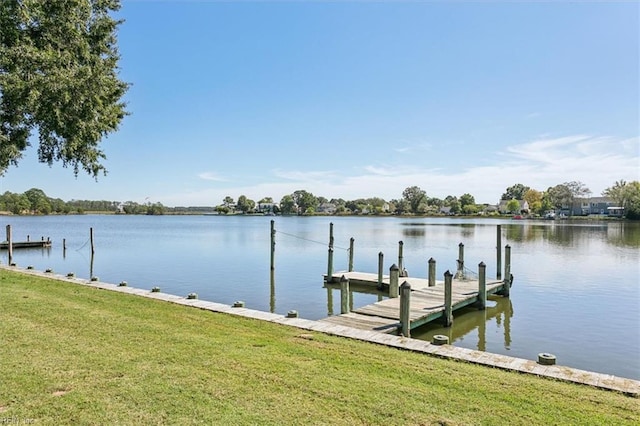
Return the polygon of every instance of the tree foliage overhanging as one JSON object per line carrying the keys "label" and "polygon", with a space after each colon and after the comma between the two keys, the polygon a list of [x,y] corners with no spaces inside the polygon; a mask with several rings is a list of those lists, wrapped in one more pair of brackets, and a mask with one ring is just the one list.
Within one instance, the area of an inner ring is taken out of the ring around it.
{"label": "tree foliage overhanging", "polygon": [[39,139],[38,152],[39,161],[50,165],[59,161],[65,167],[72,167],[76,176],[81,168],[95,178],[107,172],[100,160],[106,158],[98,143],[107,135],[116,130],[127,113],[122,99],[129,86],[118,78],[118,55],[116,31],[121,21],[113,19],[110,14],[120,8],[120,0],[75,0],[55,1],[33,0],[1,0],[0,5],[0,176],[10,165],[17,165],[28,145],[31,133],[36,131]]}

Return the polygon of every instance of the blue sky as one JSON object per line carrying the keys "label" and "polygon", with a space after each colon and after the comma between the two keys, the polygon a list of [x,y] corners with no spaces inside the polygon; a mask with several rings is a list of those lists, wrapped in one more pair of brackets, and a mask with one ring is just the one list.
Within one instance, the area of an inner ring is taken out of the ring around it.
{"label": "blue sky", "polygon": [[75,178],[71,169],[38,164],[35,148],[28,150],[18,167],[11,167],[0,180],[0,191],[22,192],[36,186],[53,198],[156,202],[171,205],[219,205],[225,196],[276,199],[301,188],[326,198],[400,198],[405,187],[418,185],[432,198],[471,193],[478,202],[496,203],[506,188],[518,182],[539,190],[567,181],[580,180],[596,195],[619,179],[640,180],[639,65],[639,5],[635,2],[476,2],[260,1],[252,2],[123,0],[118,16],[126,21],[119,28],[121,78],[133,84],[126,97],[131,115],[102,144],[109,173],[97,181],[84,174]]}

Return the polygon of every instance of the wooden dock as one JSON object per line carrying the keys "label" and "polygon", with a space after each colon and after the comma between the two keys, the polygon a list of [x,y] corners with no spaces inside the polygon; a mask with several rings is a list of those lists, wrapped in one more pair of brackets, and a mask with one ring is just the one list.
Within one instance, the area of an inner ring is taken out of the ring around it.
{"label": "wooden dock", "polygon": [[[12,242],[12,249],[35,248],[49,248],[52,244],[51,240],[47,239],[47,240],[26,241]],[[5,250],[9,248],[9,243],[6,241],[0,243],[0,249],[5,249]]]}
{"label": "wooden dock", "polygon": [[[399,277],[400,282],[410,284],[410,299],[408,313],[409,324],[408,329],[413,329],[437,320],[442,320],[446,326],[451,319],[453,312],[471,305],[476,305],[482,309],[486,303],[486,296],[494,294],[509,295],[510,280],[500,280],[484,281],[484,288],[479,280],[460,280],[450,279],[450,305],[447,304],[446,281],[436,281],[435,285],[429,286],[429,280],[421,278]],[[361,329],[393,334],[399,333],[402,327],[401,308],[402,296],[389,298],[366,306],[351,310],[343,304],[342,309],[343,314],[327,317],[320,321]],[[359,272],[336,272],[333,278],[340,277],[341,281],[361,285],[378,286],[378,275]],[[383,276],[383,283],[387,288],[393,278],[389,276]],[[486,289],[483,295],[481,288]],[[330,282],[325,285],[335,285]]]}

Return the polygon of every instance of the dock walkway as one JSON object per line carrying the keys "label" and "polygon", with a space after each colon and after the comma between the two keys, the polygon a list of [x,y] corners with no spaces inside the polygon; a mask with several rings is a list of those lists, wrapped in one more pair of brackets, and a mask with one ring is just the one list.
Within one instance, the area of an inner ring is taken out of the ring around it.
{"label": "dock walkway", "polygon": [[[12,249],[33,248],[46,248],[51,247],[52,243],[50,240],[38,240],[34,241],[24,241],[12,242]],[[0,249],[5,249],[5,250],[9,248],[9,243],[6,241],[0,243]]]}
{"label": "dock walkway", "polygon": [[[394,297],[361,307],[342,314],[328,317],[321,320],[329,323],[361,329],[396,334],[401,326],[400,310],[401,298]],[[428,323],[445,317],[445,284],[441,281],[436,282],[434,286],[428,286],[428,279],[401,277],[399,281],[410,283],[411,289],[409,319],[411,329],[419,327]],[[452,311],[480,302],[479,291],[479,282],[475,280],[452,280],[451,307]],[[377,285],[378,279],[377,274],[354,272],[337,272],[335,276],[344,277],[360,285]],[[509,283],[502,280],[486,281],[486,294],[501,294]],[[389,277],[385,276],[383,280],[384,285],[389,285]]]}

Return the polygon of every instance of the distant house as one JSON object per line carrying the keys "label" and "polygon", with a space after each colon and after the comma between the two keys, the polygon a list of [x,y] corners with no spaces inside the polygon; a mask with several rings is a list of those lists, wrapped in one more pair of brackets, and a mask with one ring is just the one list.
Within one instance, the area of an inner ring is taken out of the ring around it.
{"label": "distant house", "polygon": [[621,216],[623,211],[622,207],[617,205],[611,198],[605,197],[591,197],[587,198],[576,198],[571,205],[566,208],[571,215],[602,215]]}
{"label": "distant house", "polygon": [[446,207],[442,206],[444,207],[440,207],[439,212],[442,214],[447,215],[451,215],[451,207]]}
{"label": "distant house", "polygon": [[326,202],[328,203],[323,203],[319,205],[316,209],[316,213],[326,214],[328,215],[332,215],[336,213],[337,207],[332,203],[330,203]]}
{"label": "distant house", "polygon": [[278,209],[278,205],[275,203],[258,203],[256,210],[261,213],[274,213],[274,210]]}
{"label": "distant house", "polygon": [[503,214],[512,213],[528,213],[529,211],[529,206],[527,201],[525,200],[516,200],[518,201],[520,205],[519,210],[518,212],[510,212],[507,208],[507,204],[512,200],[500,200],[500,202],[498,206],[498,211]]}

